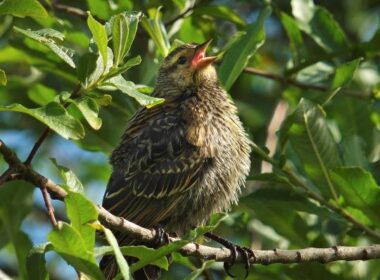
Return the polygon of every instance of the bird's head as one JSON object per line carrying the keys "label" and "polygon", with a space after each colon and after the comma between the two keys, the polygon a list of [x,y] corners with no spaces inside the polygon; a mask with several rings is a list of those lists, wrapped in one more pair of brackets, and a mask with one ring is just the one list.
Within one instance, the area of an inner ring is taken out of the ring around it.
{"label": "bird's head", "polygon": [[211,41],[210,39],[204,43],[198,45],[194,44],[185,44],[180,46],[171,52],[165,59],[160,69],[158,77],[158,82],[168,83],[172,86],[174,86],[181,90],[191,87],[196,87],[199,85],[206,83],[215,83],[217,79],[216,69],[211,64],[216,60],[215,56],[206,57],[206,51]]}

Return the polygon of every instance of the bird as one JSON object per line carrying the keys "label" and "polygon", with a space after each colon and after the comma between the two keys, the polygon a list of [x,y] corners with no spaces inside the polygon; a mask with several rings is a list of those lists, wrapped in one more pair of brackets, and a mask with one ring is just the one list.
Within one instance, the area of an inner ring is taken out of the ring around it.
{"label": "bird", "polygon": [[[189,43],[181,45],[168,54],[163,61],[158,73],[152,96],[165,99],[163,103],[150,108],[145,107],[139,108],[129,121],[119,144],[112,152],[110,159],[113,170],[104,195],[102,206],[113,214],[122,217],[143,227],[150,228],[160,227],[166,232],[173,233],[179,237],[195,227],[205,224],[213,213],[228,211],[236,202],[250,170],[251,142],[238,116],[238,110],[226,91],[221,86],[213,63],[217,57],[205,55],[211,39],[201,44]],[[118,268],[113,258],[107,255],[101,262],[101,267],[107,279],[112,279],[117,273]],[[116,236],[120,245],[137,244],[126,235],[119,232]],[[147,268],[137,279],[157,279],[160,275]]]}

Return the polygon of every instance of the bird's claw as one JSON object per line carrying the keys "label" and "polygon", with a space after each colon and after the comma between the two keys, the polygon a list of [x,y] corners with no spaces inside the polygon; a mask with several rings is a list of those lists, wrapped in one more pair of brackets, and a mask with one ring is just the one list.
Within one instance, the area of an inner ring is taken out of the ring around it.
{"label": "bird's claw", "polygon": [[248,248],[239,246],[232,243],[231,242],[211,233],[206,233],[205,236],[219,243],[224,246],[231,251],[231,258],[232,260],[228,262],[224,262],[224,269],[227,274],[228,275],[233,278],[237,277],[231,273],[231,268],[235,263],[237,259],[238,253],[239,253],[243,256],[245,268],[245,275],[244,279],[247,278],[251,264],[250,263],[250,258],[255,256],[252,250]]}
{"label": "bird's claw", "polygon": [[225,247],[231,251],[232,255],[232,260],[228,262],[224,262],[224,269],[226,272],[230,277],[235,278],[236,276],[232,274],[230,270],[231,268],[235,263],[237,258],[238,252],[243,256],[245,270],[245,274],[244,279],[246,279],[249,273],[250,266],[251,266],[250,262],[250,258],[255,255],[251,249],[245,247],[241,247],[231,243]]}
{"label": "bird's claw", "polygon": [[169,236],[169,235],[161,226],[157,226],[153,228],[155,231],[155,239],[154,237],[153,243],[154,245],[159,246],[165,244],[165,245],[170,243]]}

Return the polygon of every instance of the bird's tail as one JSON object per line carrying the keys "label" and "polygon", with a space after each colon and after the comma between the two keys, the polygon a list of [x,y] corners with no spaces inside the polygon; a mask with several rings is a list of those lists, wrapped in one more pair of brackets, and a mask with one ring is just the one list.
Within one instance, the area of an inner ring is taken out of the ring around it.
{"label": "bird's tail", "polygon": [[[101,259],[100,266],[100,267],[104,275],[106,280],[110,280],[114,279],[119,272],[119,269],[114,256],[105,256]],[[133,273],[133,278],[137,280],[155,280],[159,279],[161,274],[161,270],[157,267],[152,265],[149,265]],[[127,258],[127,262],[130,263],[128,264],[133,263],[134,259]]]}

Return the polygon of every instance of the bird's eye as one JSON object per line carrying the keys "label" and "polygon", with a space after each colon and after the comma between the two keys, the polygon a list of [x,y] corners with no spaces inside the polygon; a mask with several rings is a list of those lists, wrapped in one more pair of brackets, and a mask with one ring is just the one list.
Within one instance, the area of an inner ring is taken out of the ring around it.
{"label": "bird's eye", "polygon": [[187,58],[183,56],[182,56],[180,57],[179,57],[177,61],[179,65],[180,64],[185,64],[187,60]]}

